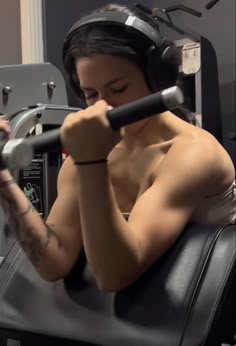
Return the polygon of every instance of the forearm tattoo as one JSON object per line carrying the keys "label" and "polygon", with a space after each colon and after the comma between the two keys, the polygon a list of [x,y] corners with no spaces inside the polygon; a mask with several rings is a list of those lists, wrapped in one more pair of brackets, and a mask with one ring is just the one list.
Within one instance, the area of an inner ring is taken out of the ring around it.
{"label": "forearm tattoo", "polygon": [[42,240],[38,238],[38,236],[34,233],[34,229],[30,227],[19,231],[17,235],[17,239],[19,243],[22,247],[32,263],[36,267],[38,267],[41,261],[44,248],[44,244]]}
{"label": "forearm tattoo", "polygon": [[6,215],[10,225],[10,227],[14,233],[17,240],[24,250],[32,263],[33,263],[35,267],[38,267],[42,259],[44,251],[49,244],[51,239],[53,238],[56,240],[57,246],[60,249],[62,245],[58,236],[53,229],[56,226],[44,224],[45,233],[39,236],[33,227],[26,227],[21,225],[22,218],[31,213],[36,212],[33,206],[30,202],[24,211],[20,212],[18,210],[18,204],[13,198],[9,196],[7,191],[4,191],[3,187],[16,183],[12,180],[5,183],[0,183],[1,194],[0,192],[1,205]]}
{"label": "forearm tattoo", "polygon": [[54,230],[52,229],[56,226],[52,225],[45,224],[46,228],[46,238],[45,247],[47,247],[50,241],[50,240],[52,237],[56,239],[58,248],[60,249],[62,246],[61,242],[58,236]]}
{"label": "forearm tattoo", "polygon": [[58,248],[61,248],[61,243],[57,235],[53,229],[54,225],[50,225],[44,224],[46,233],[46,239],[44,240],[36,235],[34,229],[30,227],[29,228],[25,228],[19,232],[17,237],[20,244],[26,253],[30,260],[34,265],[37,268],[40,264],[44,254],[44,252],[49,243],[51,239],[52,238],[56,239]]}

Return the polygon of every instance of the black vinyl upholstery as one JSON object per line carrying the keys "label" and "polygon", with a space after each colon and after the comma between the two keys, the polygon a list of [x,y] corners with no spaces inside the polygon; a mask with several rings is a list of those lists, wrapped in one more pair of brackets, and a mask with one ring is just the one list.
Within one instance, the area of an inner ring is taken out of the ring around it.
{"label": "black vinyl upholstery", "polygon": [[0,270],[0,337],[34,340],[39,339],[56,345],[73,343],[84,345],[125,346],[177,346],[218,345],[232,342],[236,324],[236,225],[219,226],[193,225],[188,226],[173,247],[140,279],[133,285],[123,291],[116,294],[102,292],[97,289],[96,284],[82,254],[80,260],[67,278],[55,283],[48,283],[40,279],[18,246],[16,245]]}

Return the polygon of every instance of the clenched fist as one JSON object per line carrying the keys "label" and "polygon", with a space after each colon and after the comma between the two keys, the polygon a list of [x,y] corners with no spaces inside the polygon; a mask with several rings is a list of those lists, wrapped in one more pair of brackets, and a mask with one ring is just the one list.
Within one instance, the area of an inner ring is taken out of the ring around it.
{"label": "clenched fist", "polygon": [[61,128],[60,131],[61,140],[64,148],[71,156],[75,162],[90,161],[105,159],[113,148],[121,139],[120,131],[114,131],[110,126],[106,114],[111,108],[105,101],[101,100],[84,110],[74,113],[69,114],[65,119]]}

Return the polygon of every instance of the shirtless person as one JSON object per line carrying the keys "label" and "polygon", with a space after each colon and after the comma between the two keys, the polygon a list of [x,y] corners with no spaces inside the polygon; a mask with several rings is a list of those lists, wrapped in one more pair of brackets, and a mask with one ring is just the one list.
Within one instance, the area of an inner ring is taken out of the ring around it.
{"label": "shirtless person", "polygon": [[[143,48],[132,34],[107,25],[100,26],[93,24],[89,30],[83,28],[77,31],[65,55],[65,66],[68,73],[76,73],[82,93],[89,107],[81,112],[71,114],[67,116],[61,128],[62,143],[69,155],[61,168],[58,178],[58,195],[45,224],[15,182],[7,169],[0,170],[0,192],[1,202],[19,242],[40,275],[47,280],[56,280],[65,276],[77,261],[83,245],[89,263],[100,289],[110,291],[118,291],[134,282],[161,256],[169,249],[179,236],[189,221],[212,223],[230,223],[236,216],[236,195],[234,166],[228,154],[211,134],[186,122],[170,112],[159,114],[125,127],[120,131],[115,132],[110,128],[106,119],[106,112],[112,107],[117,107],[153,93],[141,66],[137,62],[142,53]],[[109,5],[99,11],[120,11],[141,18],[158,30],[156,22],[146,18],[142,13],[134,12],[122,5]],[[1,130],[7,130],[7,124],[0,122]],[[128,221],[123,217],[123,213],[129,213]]]}

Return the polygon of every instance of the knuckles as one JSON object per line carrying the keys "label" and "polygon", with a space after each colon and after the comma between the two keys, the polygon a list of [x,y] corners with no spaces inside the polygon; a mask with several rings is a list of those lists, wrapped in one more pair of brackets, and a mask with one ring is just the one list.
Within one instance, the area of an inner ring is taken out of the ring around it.
{"label": "knuckles", "polygon": [[81,125],[79,124],[84,124],[89,122],[93,120],[94,121],[99,122],[100,120],[104,121],[107,112],[108,106],[108,104],[103,100],[98,100],[94,105],[75,113],[71,113],[67,115],[63,123],[63,128],[67,133],[67,130],[70,130],[75,127]]}
{"label": "knuckles", "polygon": [[93,105],[89,107],[83,111],[84,115],[84,117],[89,119],[90,118],[101,118],[105,116],[107,111],[108,104],[103,100],[99,100]]}

